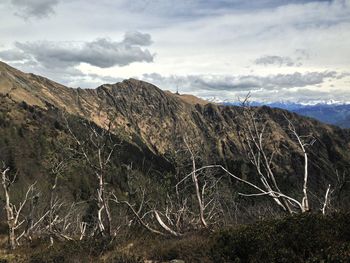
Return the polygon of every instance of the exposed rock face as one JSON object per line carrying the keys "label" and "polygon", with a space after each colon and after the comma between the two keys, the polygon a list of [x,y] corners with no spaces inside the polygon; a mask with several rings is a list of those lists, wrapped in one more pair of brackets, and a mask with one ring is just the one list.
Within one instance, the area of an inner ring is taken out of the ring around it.
{"label": "exposed rock face", "polygon": [[[133,79],[126,80],[112,85],[103,85],[95,89],[72,89],[36,75],[23,73],[0,62],[0,94],[17,103],[24,101],[29,105],[34,105],[46,110],[52,106],[60,110],[64,110],[92,121],[102,127],[106,127],[108,119],[112,119],[115,133],[137,145],[146,145],[154,154],[162,156],[174,156],[177,150],[181,147],[184,136],[197,145],[204,164],[219,162],[229,167],[237,167],[237,162],[243,162],[243,149],[237,134],[243,122],[242,108],[225,106],[208,103],[190,96],[183,97],[169,92],[165,92],[151,84]],[[323,180],[331,175],[335,165],[340,164],[344,167],[349,167],[350,156],[349,131],[323,124],[311,119],[301,117],[295,114],[280,110],[262,107],[256,109],[262,117],[270,122],[271,127],[271,138],[280,144],[279,162],[283,165],[275,169],[283,176],[297,174],[299,169],[302,165],[301,153],[292,137],[286,130],[285,114],[295,125],[300,134],[313,134],[317,140],[311,155],[311,169],[313,174]]]}

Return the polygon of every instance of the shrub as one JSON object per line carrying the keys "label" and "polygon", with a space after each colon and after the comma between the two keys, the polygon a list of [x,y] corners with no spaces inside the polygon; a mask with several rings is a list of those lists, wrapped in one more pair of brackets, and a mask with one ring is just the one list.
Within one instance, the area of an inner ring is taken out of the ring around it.
{"label": "shrub", "polygon": [[234,229],[223,230],[216,234],[212,241],[211,256],[214,262],[316,262],[323,261],[327,262],[333,260],[346,262],[349,256],[350,250],[350,233],[349,229],[350,219],[350,214],[340,214],[324,217],[322,215],[310,214],[288,217],[281,220],[276,220],[261,222],[252,225]]}

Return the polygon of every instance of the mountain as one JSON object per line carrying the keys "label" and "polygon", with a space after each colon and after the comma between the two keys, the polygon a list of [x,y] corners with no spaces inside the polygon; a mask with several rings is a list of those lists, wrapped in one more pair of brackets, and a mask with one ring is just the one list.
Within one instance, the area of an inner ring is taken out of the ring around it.
{"label": "mountain", "polygon": [[307,106],[301,107],[293,111],[299,114],[317,119],[321,121],[329,124],[336,125],[343,128],[350,128],[350,105],[344,104],[346,105],[335,105],[321,104],[317,104],[319,105]]}
{"label": "mountain", "polygon": [[[49,169],[50,159],[69,139],[70,135],[66,128],[62,114],[67,113],[74,124],[74,131],[83,137],[86,132],[82,121],[88,121],[105,130],[111,125],[113,137],[122,144],[115,157],[115,176],[111,179],[119,189],[125,192],[129,191],[128,172],[126,167],[130,165],[146,178],[150,169],[154,179],[162,185],[166,174],[173,174],[183,166],[182,174],[189,173],[188,166],[190,158],[185,150],[184,137],[195,150],[199,165],[220,164],[238,174],[254,175],[254,170],[245,156],[245,150],[238,135],[245,122],[242,107],[211,104],[192,96],[175,94],[164,91],[149,83],[133,79],[129,79],[119,83],[103,85],[94,89],[77,89],[69,88],[40,76],[24,73],[9,66],[0,62],[0,97],[1,101],[0,114],[2,138],[0,142],[1,157],[19,171],[21,180],[29,181],[25,178],[39,178],[46,175]],[[294,124],[298,132],[305,135],[312,134],[316,140],[310,152],[310,188],[315,192],[323,191],[328,183],[337,184],[336,171],[348,171],[350,160],[350,132],[283,110],[263,106],[253,109],[263,119],[268,121],[271,128],[269,136],[272,142],[270,147],[278,146],[277,162],[274,169],[287,192],[299,187],[302,181],[303,161],[302,154],[293,136],[287,130],[288,123],[285,116]],[[93,192],[93,181],[87,177],[88,171],[78,163],[67,173],[68,177],[65,181],[74,198],[87,198]]]}
{"label": "mountain", "polygon": [[[300,115],[310,117],[318,120],[325,123],[338,126],[344,128],[350,128],[350,104],[319,103],[314,105],[309,105],[297,103],[289,102],[274,102],[270,103],[252,102],[252,106],[261,106],[265,105],[274,108],[278,108],[283,109],[294,112]],[[226,103],[226,105],[239,105],[239,103]]]}

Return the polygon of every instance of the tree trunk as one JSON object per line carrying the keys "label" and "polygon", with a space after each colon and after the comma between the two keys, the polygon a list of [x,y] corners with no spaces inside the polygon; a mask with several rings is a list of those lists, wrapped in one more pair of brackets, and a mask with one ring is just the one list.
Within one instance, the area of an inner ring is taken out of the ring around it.
{"label": "tree trunk", "polygon": [[[97,196],[98,198],[98,224],[102,235],[106,236],[111,237],[112,233],[111,228],[111,215],[105,191],[104,182],[104,176],[101,171],[97,176],[99,180],[99,187]],[[104,216],[105,218],[107,220],[104,220]]]}
{"label": "tree trunk", "polygon": [[15,249],[16,247],[16,239],[15,230],[11,223],[9,223],[8,238],[8,243],[11,250]]}
{"label": "tree trunk", "polygon": [[9,187],[7,173],[9,171],[9,167],[2,172],[2,184],[4,192],[5,198],[5,207],[7,219],[8,231],[8,242],[10,249],[15,249],[16,245],[15,226],[15,219],[13,209],[11,206],[9,192]]}

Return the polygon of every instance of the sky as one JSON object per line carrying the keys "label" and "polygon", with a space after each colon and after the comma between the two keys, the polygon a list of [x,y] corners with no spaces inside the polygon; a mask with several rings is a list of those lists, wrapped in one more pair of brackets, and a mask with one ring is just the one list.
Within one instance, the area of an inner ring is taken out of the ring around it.
{"label": "sky", "polygon": [[203,0],[49,0],[0,0],[0,60],[24,71],[41,75],[71,87],[94,88],[105,83],[113,83],[132,78],[148,81],[162,89],[195,95],[212,101],[235,101],[250,93],[253,100],[264,102],[288,101],[313,104],[325,101],[350,103],[350,0]]}

